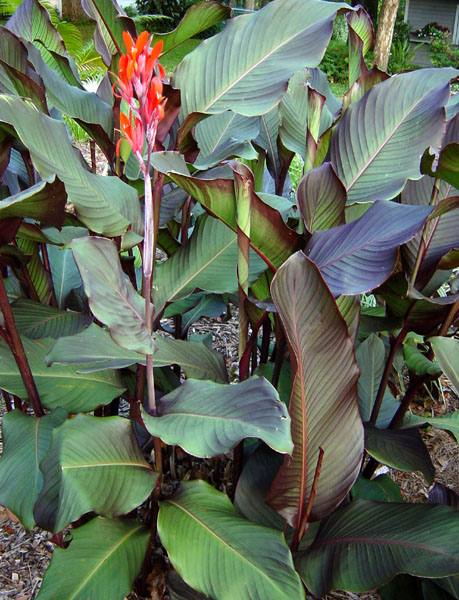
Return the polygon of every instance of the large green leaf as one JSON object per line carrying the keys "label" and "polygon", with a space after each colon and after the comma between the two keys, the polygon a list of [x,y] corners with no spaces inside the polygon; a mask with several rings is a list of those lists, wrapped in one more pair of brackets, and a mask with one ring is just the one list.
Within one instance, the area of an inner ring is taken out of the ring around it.
{"label": "large green leaf", "polygon": [[[152,155],[152,165],[161,172],[166,174],[177,184],[199,201],[206,210],[229,226],[233,231],[237,231],[236,220],[236,205],[233,180],[228,178],[212,178],[212,172],[206,174],[206,179],[190,176],[183,156],[176,152],[157,152]],[[299,248],[302,242],[302,238],[285,224],[279,212],[263,202],[258,195],[252,192],[251,197],[251,246],[270,264],[277,269],[293,251]]]}
{"label": "large green leaf", "polygon": [[[427,146],[438,147],[441,142],[445,120],[444,108],[449,98],[449,81],[459,73],[454,69],[426,69],[397,75],[371,88],[362,99],[350,105],[332,135],[330,143],[330,159],[337,174],[346,187],[349,203],[391,199],[401,191],[407,179],[416,179],[420,177],[419,166],[419,157]],[[382,105],[391,107],[390,111],[380,109]],[[409,146],[410,152],[404,151]]]}
{"label": "large green leaf", "polygon": [[32,106],[14,96],[3,95],[0,99],[0,120],[13,126],[21,140],[30,151],[33,163],[43,179],[56,175],[64,184],[69,202],[74,204],[77,217],[91,230],[109,236],[121,235],[130,223],[134,229],[140,228],[140,211],[138,197],[136,191],[116,177],[104,177],[93,174],[85,169],[70,143],[64,123],[51,118],[39,112]]}
{"label": "large green leaf", "polygon": [[[386,360],[385,349],[383,341],[376,334],[372,334],[356,349],[356,357],[360,371],[360,376],[358,384],[359,406],[360,415],[363,421],[369,421],[372,411],[384,369]],[[394,397],[390,390],[386,388],[378,416],[377,425],[381,428],[387,427],[399,406],[399,402]]]}
{"label": "large green leaf", "polygon": [[[141,568],[148,545],[149,537],[149,530],[137,521],[124,519],[109,519],[102,517],[96,517],[72,532],[71,544],[68,549],[55,548],[50,564],[44,576],[37,599],[44,600],[76,600],[92,600],[122,600],[130,591],[134,581]],[[64,578],[61,573],[67,573]]]}
{"label": "large green leaf", "polygon": [[16,515],[26,529],[32,529],[35,525],[33,513],[33,507],[43,484],[43,476],[39,469],[39,463],[45,455],[48,449],[53,429],[60,426],[67,418],[66,410],[58,407],[56,410],[40,418],[31,417],[18,410],[5,414],[2,421],[3,453],[0,462],[0,503]]}
{"label": "large green leaf", "polygon": [[454,338],[438,337],[429,338],[429,340],[435,353],[436,358],[438,363],[453,386],[457,394],[459,394],[459,340]]}
{"label": "large green leaf", "polygon": [[[112,370],[107,370],[96,373],[86,374],[79,373],[77,367],[66,365],[55,365],[51,368],[46,367],[45,358],[55,340],[50,338],[42,339],[31,339],[23,338],[22,340],[32,373],[44,408],[51,410],[56,407],[61,406],[71,413],[90,411],[101,405],[107,404],[122,393],[125,389],[118,374]],[[0,384],[3,389],[22,398],[27,399],[27,393],[20,373],[9,347],[2,341],[0,345]]]}
{"label": "large green leaf", "polygon": [[[239,515],[227,496],[216,490],[203,481],[194,481],[181,484],[174,496],[160,503],[158,522],[159,535],[173,565],[183,579],[194,588],[216,600],[293,600],[301,600],[305,598],[304,588],[294,570],[291,555],[281,532],[254,524]],[[182,543],[185,538],[189,543]]]}
{"label": "large green leaf", "polygon": [[353,344],[348,334],[347,326],[317,268],[303,253],[297,252],[278,270],[271,287],[272,297],[284,326],[290,350],[295,357],[297,365],[290,404],[294,448],[292,460],[287,459],[275,479],[267,499],[268,503],[294,526],[298,526],[310,494],[316,469],[320,446],[324,452],[318,485],[309,520],[320,520],[340,503],[356,479],[360,465],[363,449],[363,429],[358,410],[357,395],[358,368],[355,360]]}
{"label": "large green leaf", "polygon": [[[381,503],[357,500],[331,515],[321,526],[315,541],[307,550],[297,556],[295,563],[307,587],[317,596],[322,596],[332,589],[345,589],[352,592],[371,590],[387,582],[400,572],[425,577],[438,577],[456,574],[459,569],[459,558],[457,554],[457,541],[459,534],[459,514],[448,507],[423,504]],[[339,569],[332,566],[339,565]]]}
{"label": "large green leaf", "polygon": [[25,337],[30,339],[53,338],[59,338],[62,336],[72,336],[78,333],[87,327],[91,322],[91,317],[78,313],[61,310],[25,299],[18,299],[12,305],[12,310],[19,333]]}
{"label": "large green leaf", "polygon": [[41,181],[25,190],[0,201],[0,218],[17,217],[34,219],[44,224],[52,225],[57,227],[61,227],[64,221],[65,217],[64,211],[67,199],[64,185],[56,176],[51,176],[49,179]]}
{"label": "large green leaf", "polygon": [[426,417],[412,414],[406,415],[403,427],[421,426],[424,424],[428,424],[441,429],[449,431],[454,435],[459,444],[459,410],[455,410],[454,412],[437,417]]}
{"label": "large green leaf", "polygon": [[53,433],[50,448],[40,465],[44,478],[43,487],[34,509],[34,515],[37,523],[42,527],[53,532],[60,531],[71,522],[91,511],[110,517],[126,514],[141,504],[148,496],[154,487],[158,476],[144,459],[136,440],[130,421],[120,417],[101,418],[80,414],[68,421]]}
{"label": "large green leaf", "polygon": [[373,25],[371,19],[366,11],[361,6],[357,11],[346,15],[348,24],[349,36],[349,88],[360,77],[368,72],[364,58],[368,51],[374,43],[375,37]]}
{"label": "large green leaf", "polygon": [[365,426],[365,449],[375,459],[389,466],[402,471],[421,471],[424,475],[428,483],[432,485],[435,475],[435,470],[428,451],[418,431],[417,430],[385,429],[378,429],[368,422]]}
{"label": "large green leaf", "polygon": [[96,317],[110,328],[110,335],[117,344],[126,349],[147,354],[152,354],[154,349],[154,343],[145,321],[145,302],[137,292],[122,270],[116,246],[111,240],[99,237],[78,238],[66,246],[71,249],[80,272],[91,310]]}
{"label": "large green leaf", "polygon": [[204,2],[200,2],[191,6],[186,12],[176,29],[168,33],[155,33],[152,41],[153,45],[162,39],[163,45],[162,56],[189,38],[195,37],[201,32],[223,20],[228,19],[231,15],[231,9],[228,7],[213,1],[208,1]]}
{"label": "large green leaf", "polygon": [[267,112],[279,102],[293,73],[307,66],[315,67],[320,63],[332,33],[333,21],[337,11],[342,8],[350,8],[347,4],[339,2],[323,2],[316,0],[274,0],[258,12],[232,19],[221,33],[208,40],[185,58],[175,72],[172,85],[182,90],[182,109],[184,116],[194,113],[218,113],[229,109],[247,116],[261,115]]}
{"label": "large green leaf", "polygon": [[[145,364],[145,355],[122,348],[112,340],[108,332],[92,323],[88,328],[78,334],[59,338],[46,356],[46,361],[49,366],[55,363],[72,364],[79,364],[78,372],[85,373],[107,369],[120,369],[136,363]],[[222,383],[227,382],[227,374],[223,355],[211,349],[199,342],[186,341],[157,336],[155,340],[157,350],[153,356],[153,363],[156,368],[173,364],[179,364],[189,378],[211,380]]]}
{"label": "large green leaf", "polygon": [[167,445],[179,445],[192,455],[202,457],[210,457],[229,452],[242,438],[257,437],[264,441],[271,447],[281,453],[292,453],[292,444],[290,430],[290,422],[285,405],[279,399],[278,394],[274,387],[264,378],[253,377],[245,381],[234,385],[225,385],[207,381],[189,380],[161,399],[158,405],[158,418],[143,412],[143,419],[146,427],[152,435],[160,437]]}
{"label": "large green leaf", "polygon": [[[156,314],[160,313],[167,302],[178,300],[188,296],[197,288],[210,292],[218,293],[237,292],[237,277],[236,273],[238,250],[236,234],[222,222],[204,214],[198,221],[188,242],[166,261],[156,266],[153,293],[153,298]],[[266,263],[252,251],[250,255],[250,273],[249,282],[252,283],[266,268]]]}
{"label": "large green leaf", "polygon": [[[40,254],[40,249],[38,243],[29,240],[19,239],[17,241],[18,248],[26,254],[31,256],[27,263],[26,268],[31,283],[33,288],[37,294],[39,300],[45,304],[48,304],[51,298],[52,291],[48,274],[44,267]],[[21,278],[21,274],[16,271],[15,275]]]}

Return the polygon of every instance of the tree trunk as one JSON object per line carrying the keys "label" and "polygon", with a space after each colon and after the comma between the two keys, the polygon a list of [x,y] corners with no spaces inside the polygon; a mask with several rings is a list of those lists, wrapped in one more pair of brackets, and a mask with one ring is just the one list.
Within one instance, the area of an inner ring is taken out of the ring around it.
{"label": "tree trunk", "polygon": [[62,17],[70,21],[76,21],[76,22],[88,19],[87,14],[83,10],[81,6],[81,0],[62,0]]}
{"label": "tree trunk", "polygon": [[383,0],[379,15],[379,21],[376,36],[376,40],[374,52],[374,63],[382,69],[386,71],[387,69],[392,41],[394,26],[399,5],[399,0]]}
{"label": "tree trunk", "polygon": [[254,10],[254,0],[245,0],[245,9],[250,10]]}

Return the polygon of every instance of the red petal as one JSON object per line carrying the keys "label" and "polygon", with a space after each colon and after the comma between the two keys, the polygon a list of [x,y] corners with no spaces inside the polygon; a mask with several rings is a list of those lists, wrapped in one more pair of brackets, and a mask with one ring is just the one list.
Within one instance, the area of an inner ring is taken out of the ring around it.
{"label": "red petal", "polygon": [[161,53],[163,46],[163,41],[161,40],[155,44],[152,49],[150,56],[155,62]]}
{"label": "red petal", "polygon": [[123,40],[126,48],[129,53],[133,50],[132,49],[135,45],[133,40],[131,36],[128,32],[124,31],[123,32]]}
{"label": "red petal", "polygon": [[141,53],[145,47],[148,41],[149,36],[149,32],[147,31],[143,31],[139,36],[137,39],[136,44],[136,48],[139,53]]}

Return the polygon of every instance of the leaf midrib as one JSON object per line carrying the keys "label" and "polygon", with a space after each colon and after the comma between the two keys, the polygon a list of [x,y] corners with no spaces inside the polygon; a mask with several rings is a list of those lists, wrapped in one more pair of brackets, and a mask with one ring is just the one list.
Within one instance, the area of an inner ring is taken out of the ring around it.
{"label": "leaf midrib", "polygon": [[108,553],[104,554],[102,558],[96,563],[94,567],[82,581],[75,591],[72,596],[69,597],[69,600],[73,600],[78,597],[79,592],[84,588],[88,582],[101,567],[105,563],[106,563],[112,554],[133,535],[137,533],[143,527],[139,524],[137,527],[129,532],[118,541]]}
{"label": "leaf midrib", "polygon": [[332,16],[330,16],[319,19],[313,23],[303,28],[290,37],[284,40],[265,54],[257,61],[246,70],[229,85],[225,88],[202,109],[195,108],[194,112],[206,112],[226,94],[230,90],[238,84],[242,79],[248,75],[262,63],[270,58],[270,56],[286,45],[297,38],[302,36],[312,27],[316,26],[321,22]]}
{"label": "leaf midrib", "polygon": [[[284,595],[285,590],[275,583],[271,577],[260,568],[257,564],[252,562],[248,557],[238,552],[232,545],[219,535],[218,535],[216,531],[212,529],[201,519],[196,515],[190,511],[183,505],[178,503],[172,499],[168,499],[167,502],[182,511],[199,525],[201,525],[206,531],[226,548],[234,553],[240,559],[245,562],[259,573],[260,573],[262,577],[268,580],[270,585],[281,592]],[[236,519],[238,517],[234,515]]]}

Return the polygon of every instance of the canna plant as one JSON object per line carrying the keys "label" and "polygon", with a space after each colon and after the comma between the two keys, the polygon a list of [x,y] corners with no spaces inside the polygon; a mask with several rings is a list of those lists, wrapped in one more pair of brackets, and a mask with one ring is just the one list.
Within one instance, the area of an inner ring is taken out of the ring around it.
{"label": "canna plant", "polygon": [[[281,600],[323,596],[335,588],[356,592],[378,589],[382,598],[458,598],[459,571],[457,493],[435,482],[435,470],[419,430],[427,425],[446,430],[458,440],[459,412],[436,416],[411,409],[416,395],[444,373],[458,393],[458,338],[459,196],[458,191],[459,105],[449,86],[459,75],[457,69],[427,69],[390,76],[363,60],[375,41],[372,23],[363,8],[319,0],[274,0],[256,13],[230,19],[229,9],[210,0],[193,6],[175,30],[166,34],[137,33],[134,22],[111,0],[82,0],[85,11],[96,23],[95,46],[109,71],[95,93],[83,89],[74,61],[38,0],[25,0],[0,31],[0,81],[1,183],[0,386],[7,413],[3,419],[4,452],[0,461],[0,501],[29,529],[38,526],[52,532],[56,547],[37,598],[120,600],[133,588],[148,597]],[[229,375],[222,353],[188,335],[192,323],[227,312],[238,307],[239,372]],[[340,102],[318,66],[328,45],[337,14],[346,14],[349,30],[349,89]],[[432,489],[426,504],[405,503],[398,485],[386,474],[377,474],[380,463],[402,471],[420,471]],[[98,175],[71,143],[63,116],[76,120],[107,159],[107,175]],[[160,58],[189,38],[226,19],[226,28],[188,54],[166,83]],[[295,154],[305,162],[295,201],[289,195],[288,170]],[[232,478],[216,478],[232,462]],[[153,572],[161,574],[152,593]],[[180,461],[195,468],[175,468]]]}

